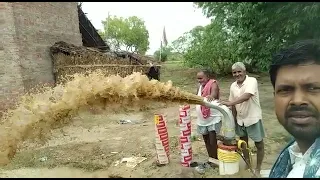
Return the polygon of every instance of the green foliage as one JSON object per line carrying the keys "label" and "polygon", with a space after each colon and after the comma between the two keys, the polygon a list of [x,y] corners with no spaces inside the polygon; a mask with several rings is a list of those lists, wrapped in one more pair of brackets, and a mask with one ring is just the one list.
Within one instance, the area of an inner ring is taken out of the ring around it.
{"label": "green foliage", "polygon": [[113,16],[106,19],[106,21],[102,21],[104,28],[104,32],[100,32],[101,36],[115,49],[118,50],[122,48],[120,47],[125,47],[125,50],[128,51],[135,52],[141,54],[145,54],[149,47],[149,40],[148,42],[149,34],[143,20],[135,16],[127,18],[117,17],[118,16]]}
{"label": "green foliage", "polygon": [[[161,60],[162,62],[169,61],[178,61],[182,62],[184,59],[184,58],[183,54],[176,51],[174,49],[172,46],[166,46],[168,47],[163,47],[162,49],[161,56]],[[154,52],[154,58],[158,60],[160,59],[160,49]]]}
{"label": "green foliage", "polygon": [[160,59],[161,62],[163,62],[167,61],[169,57],[171,54],[172,48],[168,47],[163,47],[161,51],[161,59],[160,58],[160,49],[154,52],[154,57],[157,61],[158,60]]}
{"label": "green foliage", "polygon": [[187,64],[194,66],[198,65],[210,67],[218,73],[224,74],[230,72],[230,65],[236,61],[244,61],[252,71],[262,71],[267,70],[271,59],[271,55],[282,47],[298,40],[316,38],[320,38],[320,4],[315,2],[302,2],[298,3],[294,2],[197,2],[196,5],[203,10],[203,12],[207,17],[212,18],[212,23],[205,27],[196,27],[173,42],[173,46],[176,51],[183,53]]}
{"label": "green foliage", "polygon": [[[193,39],[191,32],[187,32],[185,33],[180,37],[174,41],[172,42],[171,46],[173,50],[174,51],[181,54],[185,54],[188,48],[190,47],[192,39]],[[200,28],[202,27],[197,27]]]}
{"label": "green foliage", "polygon": [[183,55],[177,52],[171,52],[168,58],[168,61],[177,61],[181,62],[185,60],[184,59]]}
{"label": "green foliage", "polygon": [[185,61],[186,65],[193,67],[201,66],[205,67],[210,68],[219,74],[226,74],[230,72],[230,67],[232,63],[238,60],[236,56],[234,56],[236,50],[238,50],[237,45],[234,41],[230,41],[230,36],[227,31],[224,30],[220,24],[216,23],[211,23],[210,25],[203,27],[199,26],[193,29],[189,32],[184,34],[184,35],[173,42],[174,50],[182,53]]}

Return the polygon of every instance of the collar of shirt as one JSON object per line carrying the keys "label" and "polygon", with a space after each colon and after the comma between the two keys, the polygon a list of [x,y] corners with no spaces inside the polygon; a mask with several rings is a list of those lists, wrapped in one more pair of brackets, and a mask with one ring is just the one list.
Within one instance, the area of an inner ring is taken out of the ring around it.
{"label": "collar of shirt", "polygon": [[237,82],[237,80],[235,83],[238,88],[240,88],[244,85],[245,85],[248,80],[248,77],[250,76],[246,75],[245,78],[245,79],[240,86]]}
{"label": "collar of shirt", "polygon": [[296,164],[295,163],[300,161],[301,160],[306,163],[309,157],[310,157],[310,152],[311,154],[313,147],[314,149],[314,144],[307,150],[305,154],[302,154],[298,145],[297,142],[295,142],[287,149],[289,149],[290,159],[292,164]]}

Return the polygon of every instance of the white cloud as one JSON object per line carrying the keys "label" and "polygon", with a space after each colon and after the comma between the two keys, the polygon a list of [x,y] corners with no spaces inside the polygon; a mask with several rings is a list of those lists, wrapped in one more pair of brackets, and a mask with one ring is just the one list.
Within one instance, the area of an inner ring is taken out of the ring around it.
{"label": "white cloud", "polygon": [[210,20],[203,15],[200,9],[195,8],[192,2],[84,2],[82,5],[83,12],[87,13],[87,16],[95,27],[97,29],[104,29],[101,21],[106,19],[110,11],[110,15],[114,15],[123,17],[136,16],[143,19],[147,28],[149,32],[149,36],[150,48],[147,53],[151,55],[155,51],[160,47],[160,41],[162,37],[163,28],[165,25],[166,31],[167,39],[169,43],[173,41],[186,32],[199,25],[206,25],[210,23]]}

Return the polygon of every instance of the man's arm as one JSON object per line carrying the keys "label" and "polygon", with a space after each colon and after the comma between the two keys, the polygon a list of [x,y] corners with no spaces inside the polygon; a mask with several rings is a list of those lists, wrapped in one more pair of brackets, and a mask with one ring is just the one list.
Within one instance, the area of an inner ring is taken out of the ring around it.
{"label": "man's arm", "polygon": [[[231,110],[234,118],[235,123],[237,120],[236,121],[237,113],[236,108],[233,104],[233,106],[231,106]],[[231,86],[230,88],[229,101],[233,101],[234,99],[233,91],[231,90]]]}
{"label": "man's arm", "polygon": [[234,105],[242,103],[250,99],[253,95],[254,94],[248,93],[244,93],[243,95],[233,101],[230,101],[228,105],[230,106],[234,106]]}
{"label": "man's arm", "polygon": [[218,85],[215,83],[213,83],[211,89],[211,94],[207,97],[208,101],[211,101],[215,99],[218,99]]}
{"label": "man's arm", "polygon": [[235,123],[237,123],[237,112],[235,106],[231,106],[231,110],[234,118]]}
{"label": "man's arm", "polygon": [[232,84],[230,87],[229,96],[228,100],[231,101],[235,100],[234,99],[234,97],[232,89]]}

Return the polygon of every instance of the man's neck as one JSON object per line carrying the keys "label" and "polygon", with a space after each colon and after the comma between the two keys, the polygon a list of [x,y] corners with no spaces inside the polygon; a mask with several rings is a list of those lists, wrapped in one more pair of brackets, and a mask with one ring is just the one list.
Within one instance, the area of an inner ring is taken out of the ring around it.
{"label": "man's neck", "polygon": [[203,89],[205,87],[210,80],[209,80],[204,84],[202,85]]}
{"label": "man's neck", "polygon": [[311,141],[313,140],[309,141],[311,140],[308,141],[304,140],[300,140],[296,139],[296,141],[302,154],[305,154],[306,152],[312,145],[315,141],[316,140]]}
{"label": "man's neck", "polygon": [[237,83],[240,87],[246,79],[247,76],[245,74],[244,80],[240,82],[238,80]]}

